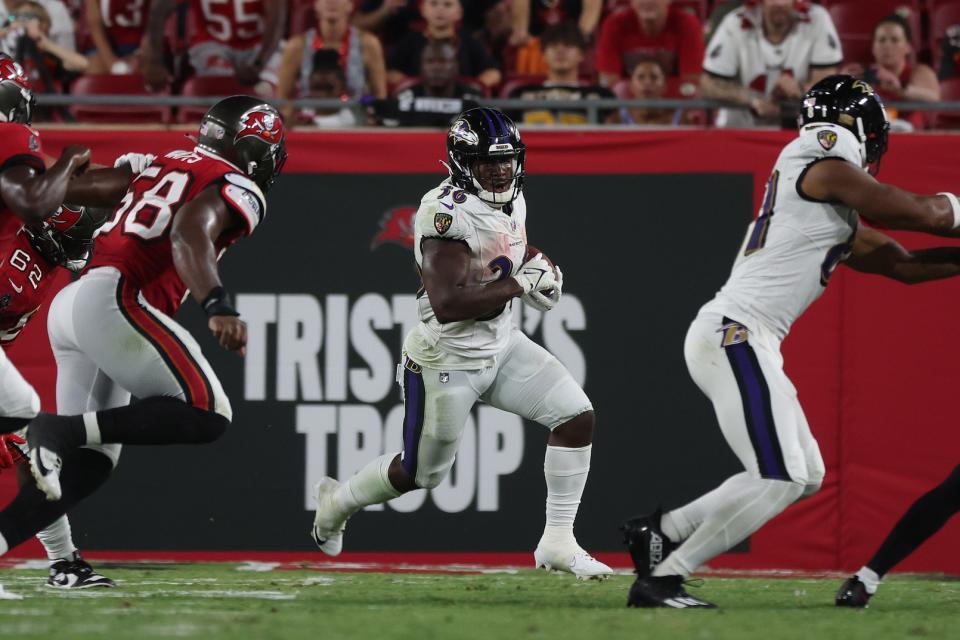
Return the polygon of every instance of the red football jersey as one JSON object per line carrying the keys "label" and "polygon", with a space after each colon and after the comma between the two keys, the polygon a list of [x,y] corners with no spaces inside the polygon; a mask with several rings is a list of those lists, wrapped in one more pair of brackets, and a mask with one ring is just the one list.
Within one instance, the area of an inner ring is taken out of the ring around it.
{"label": "red football jersey", "polygon": [[[38,309],[47,293],[45,286],[53,280],[46,274],[54,269],[31,246],[25,234],[21,233],[23,222],[5,207],[0,200],[0,343],[12,341],[19,333],[31,315]],[[0,171],[22,164],[41,172],[45,170],[39,134],[28,126],[15,123],[0,123]]]}
{"label": "red football jersey", "polygon": [[250,49],[260,44],[264,33],[264,0],[189,0],[189,44],[193,45],[209,41],[215,41],[236,49]]}
{"label": "red football jersey", "polygon": [[135,286],[140,289],[151,304],[170,316],[175,314],[188,290],[174,267],[170,235],[174,218],[185,204],[212,185],[219,189],[222,198],[244,223],[237,230],[217,241],[217,250],[221,252],[240,238],[253,232],[266,213],[266,203],[261,190],[232,164],[199,149],[189,150],[174,150],[161,155],[134,180],[113,216],[100,230],[90,268],[114,266]]}
{"label": "red football jersey", "polygon": [[100,0],[101,15],[109,40],[115,47],[122,46],[135,46],[140,44],[145,32],[147,20],[149,13],[151,0]]}
{"label": "red football jersey", "polygon": [[0,251],[0,343],[10,343],[18,336],[29,319],[41,306],[49,294],[49,286],[55,281],[51,273],[58,267],[51,264],[32,246],[26,233],[21,226],[19,231],[3,245]]}

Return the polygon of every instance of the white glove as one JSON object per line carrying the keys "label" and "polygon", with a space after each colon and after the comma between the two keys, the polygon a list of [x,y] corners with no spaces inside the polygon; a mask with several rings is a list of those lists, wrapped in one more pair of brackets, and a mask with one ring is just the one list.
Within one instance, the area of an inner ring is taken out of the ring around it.
{"label": "white glove", "polygon": [[562,270],[558,266],[554,267],[555,277],[555,283],[552,289],[544,290],[535,290],[524,294],[521,298],[524,303],[540,311],[544,312],[552,310],[559,302],[562,295],[563,277]]}
{"label": "white glove", "polygon": [[527,294],[533,291],[542,291],[554,287],[556,283],[556,277],[553,269],[541,253],[537,255],[523,264],[516,275],[512,276],[520,285],[523,289],[523,294]]}
{"label": "white glove", "polygon": [[135,175],[140,175],[157,157],[151,154],[127,153],[120,156],[115,160],[114,168],[118,168],[124,164],[128,164]]}

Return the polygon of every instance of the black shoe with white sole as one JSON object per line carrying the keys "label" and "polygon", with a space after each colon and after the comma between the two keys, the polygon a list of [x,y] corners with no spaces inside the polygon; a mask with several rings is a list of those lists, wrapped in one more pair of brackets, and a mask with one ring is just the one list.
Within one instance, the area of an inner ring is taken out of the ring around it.
{"label": "black shoe with white sole", "polygon": [[684,590],[684,577],[677,575],[659,577],[637,577],[629,592],[627,606],[641,608],[703,608],[714,609],[716,605],[692,596]]}
{"label": "black shoe with white sole", "polygon": [[679,545],[671,541],[663,532],[660,525],[663,511],[659,508],[653,513],[628,520],[621,525],[620,529],[624,535],[624,543],[627,547],[634,563],[636,574],[640,577],[646,577],[651,575],[654,568],[669,556]]}
{"label": "black shoe with white sole", "polygon": [[837,593],[835,599],[836,606],[840,607],[863,608],[868,607],[871,594],[868,593],[864,584],[855,574],[843,582]]}
{"label": "black shoe with white sole", "polygon": [[51,564],[47,582],[47,586],[54,588],[69,589],[80,589],[96,587],[115,587],[114,581],[99,574],[80,556],[79,552],[75,552],[71,558],[57,560]]}

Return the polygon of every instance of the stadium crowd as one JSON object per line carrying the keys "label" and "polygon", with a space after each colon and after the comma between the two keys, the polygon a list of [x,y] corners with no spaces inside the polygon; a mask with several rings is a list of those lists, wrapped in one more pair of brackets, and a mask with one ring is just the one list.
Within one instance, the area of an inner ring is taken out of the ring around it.
{"label": "stadium crowd", "polygon": [[[835,72],[851,73],[873,84],[887,101],[932,102],[960,100],[960,0],[633,0],[364,0],[355,4],[352,0],[0,0],[0,48],[22,62],[39,92],[77,94],[138,94],[223,95],[241,92],[284,100],[309,97],[345,100],[344,106],[328,110],[284,109],[289,125],[334,128],[376,124],[388,126],[446,126],[458,112],[488,97],[536,100],[538,104],[511,114],[525,124],[582,124],[588,121],[586,109],[546,107],[549,100],[708,98],[734,106],[718,110],[629,107],[600,111],[603,122],[626,125],[793,126],[802,93],[818,79]],[[40,115],[47,120],[198,121],[202,108],[140,107],[127,109],[47,108]],[[890,114],[900,130],[960,127],[959,114],[924,110]],[[346,108],[350,99],[362,102],[364,110]]]}

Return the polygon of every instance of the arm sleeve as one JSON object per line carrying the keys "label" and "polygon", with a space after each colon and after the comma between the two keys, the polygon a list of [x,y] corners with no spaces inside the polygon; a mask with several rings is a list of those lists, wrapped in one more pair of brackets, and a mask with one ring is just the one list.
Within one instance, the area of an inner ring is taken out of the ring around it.
{"label": "arm sleeve", "polygon": [[703,28],[698,18],[682,11],[680,47],[679,52],[678,71],[681,76],[698,75],[702,70],[704,51]]}
{"label": "arm sleeve", "polygon": [[602,22],[596,50],[596,69],[601,72],[623,76],[623,65],[615,19],[618,14],[613,12]]}
{"label": "arm sleeve", "polygon": [[243,222],[243,228],[242,235],[247,236],[251,234],[263,220],[266,214],[266,200],[258,185],[242,174],[231,173],[225,175],[223,182],[220,186],[220,195],[230,210],[234,212]]}
{"label": "arm sleeve", "polygon": [[843,60],[842,48],[836,29],[828,12],[820,7],[815,7],[810,10],[815,12],[811,17],[815,29],[813,35],[814,41],[811,53],[810,65],[816,67],[838,66]]}
{"label": "arm sleeve", "polygon": [[712,75],[733,80],[738,79],[740,74],[739,63],[739,51],[743,30],[740,26],[740,21],[735,12],[727,15],[718,27],[706,49],[706,53],[703,62],[703,71]]}

